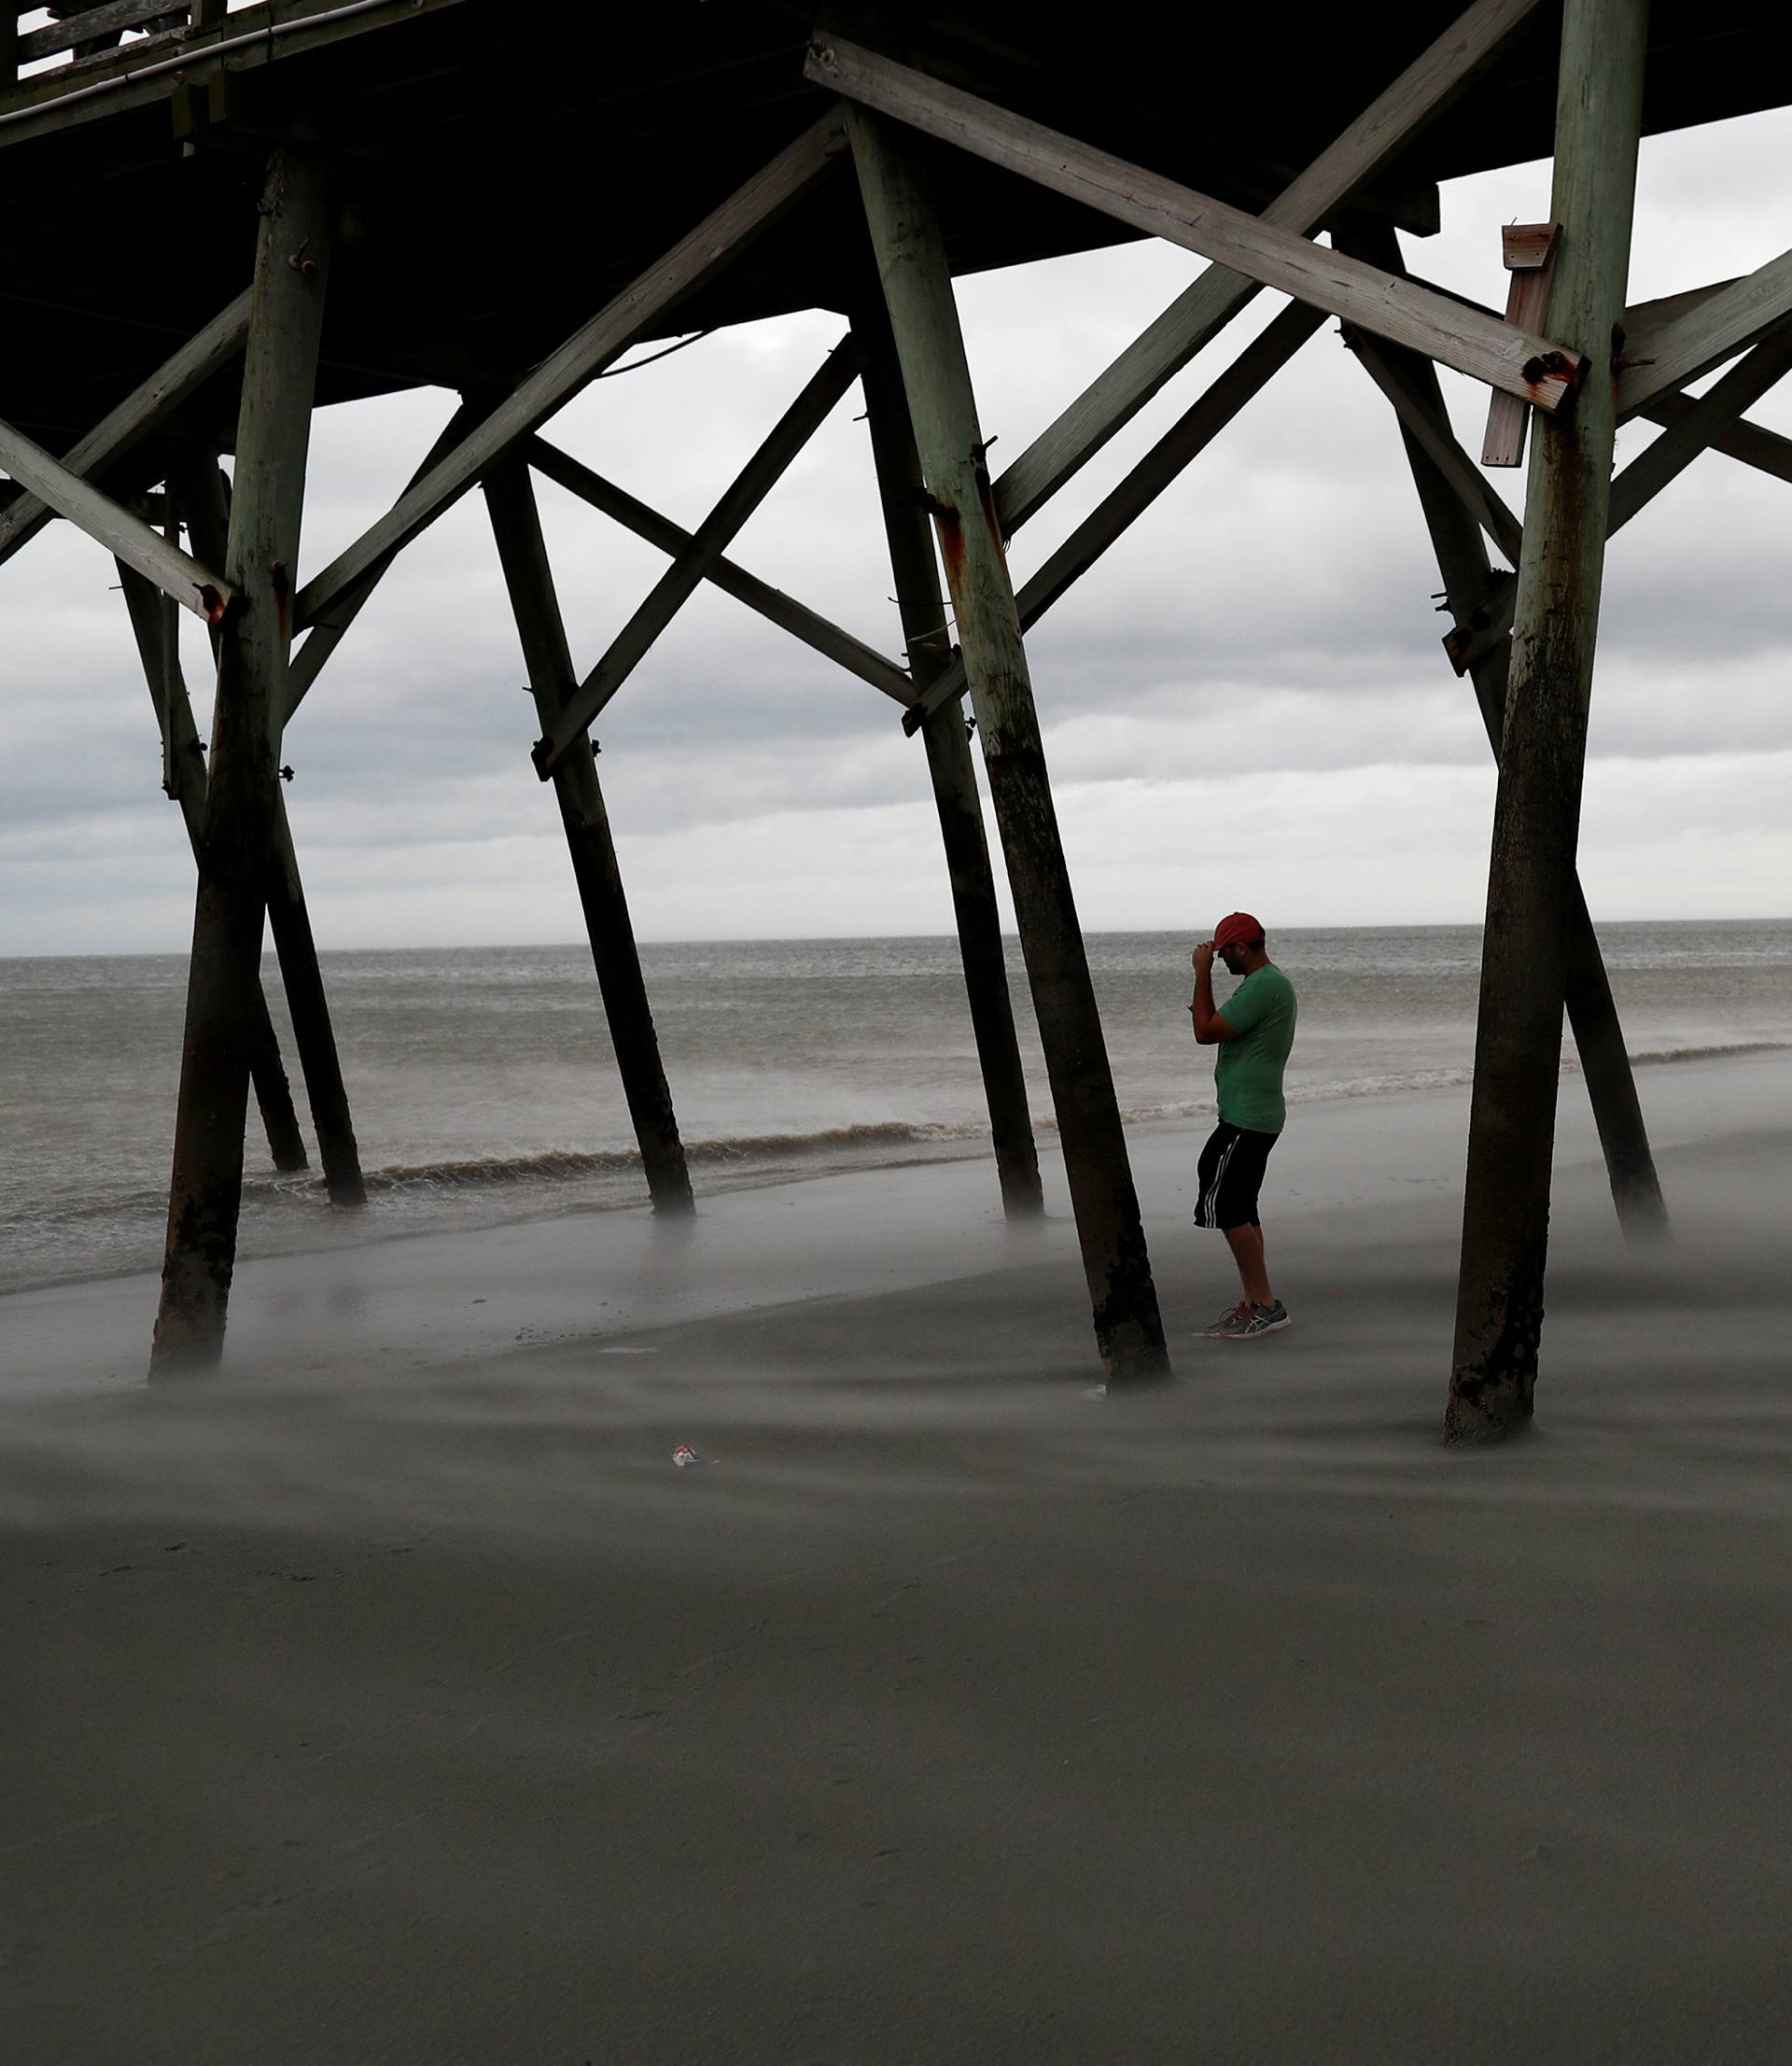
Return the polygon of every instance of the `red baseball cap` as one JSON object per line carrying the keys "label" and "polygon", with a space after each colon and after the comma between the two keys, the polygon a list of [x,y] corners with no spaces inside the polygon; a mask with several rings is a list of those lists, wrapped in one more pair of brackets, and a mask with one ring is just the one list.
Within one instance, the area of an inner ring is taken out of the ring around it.
{"label": "red baseball cap", "polygon": [[1222,919],[1212,936],[1216,947],[1234,945],[1253,945],[1265,938],[1265,929],[1256,918],[1242,912],[1235,912]]}

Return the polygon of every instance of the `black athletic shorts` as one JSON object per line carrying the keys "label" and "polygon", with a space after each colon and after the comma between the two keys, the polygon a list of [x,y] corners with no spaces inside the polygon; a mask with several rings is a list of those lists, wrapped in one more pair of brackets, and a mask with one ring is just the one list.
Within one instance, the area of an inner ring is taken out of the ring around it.
{"label": "black athletic shorts", "polygon": [[1259,1226],[1258,1197],[1268,1156],[1280,1134],[1245,1130],[1221,1119],[1201,1152],[1198,1166],[1199,1189],[1194,1215],[1195,1225],[1225,1230],[1246,1225]]}

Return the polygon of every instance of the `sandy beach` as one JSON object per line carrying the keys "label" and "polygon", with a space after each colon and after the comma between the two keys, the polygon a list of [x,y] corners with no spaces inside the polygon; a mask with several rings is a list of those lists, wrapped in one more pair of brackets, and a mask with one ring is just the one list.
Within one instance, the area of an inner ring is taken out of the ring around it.
{"label": "sandy beach", "polygon": [[1791,1058],[1771,1052],[1641,1072],[1677,1236],[1666,1254],[1628,1255],[1617,1235],[1577,1082],[1566,1083],[1537,1429],[1491,1453],[1442,1448],[1465,1105],[1460,1090],[1303,1107],[1265,1190],[1273,1273],[1296,1327],[1250,1347],[1190,1338],[1232,1295],[1219,1244],[1187,1226],[1197,1131],[1145,1130],[1133,1147],[1178,1382],[1102,1400],[1059,1169],[1046,1227],[1005,1230],[982,1163],[936,1164],[733,1192],[679,1230],[620,1211],[253,1262],[239,1273],[227,1371],[212,1384],[145,1390],[151,1279],[65,1286],[0,1300],[6,1709],[0,1812],[0,2055],[36,2066],[751,2062],[1783,2059],[1792,2048],[1786,1715],[1792,1708]]}

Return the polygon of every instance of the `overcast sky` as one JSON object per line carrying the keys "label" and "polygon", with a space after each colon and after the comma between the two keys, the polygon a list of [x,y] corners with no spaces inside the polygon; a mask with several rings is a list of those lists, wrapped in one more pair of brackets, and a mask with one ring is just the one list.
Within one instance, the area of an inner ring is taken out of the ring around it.
{"label": "overcast sky", "polygon": [[[1035,690],[1080,909],[1088,929],[1199,928],[1237,906],[1281,925],[1479,921],[1494,773],[1469,693],[1440,656],[1435,573],[1391,413],[1329,325],[1029,639]],[[923,755],[889,701],[706,586],[604,713],[599,765],[637,931],[643,939],[946,932],[952,919]],[[470,494],[409,549],[347,637],[287,733],[288,807],[321,947],[567,940],[582,936],[552,794],[528,766],[535,725],[482,498]],[[1792,488],[1709,454],[1619,535],[1609,556],[1582,838],[1582,875],[1596,918],[1792,914]],[[159,792],[159,745],[111,560],[62,523],[0,570],[0,668],[9,748],[0,766],[0,954],[184,950],[190,932],[192,870],[177,810]],[[689,527],[700,518],[840,334],[838,318],[811,315],[714,335],[658,365],[592,386],[550,429],[556,441]],[[999,472],[1191,277],[1199,261],[1164,245],[1141,245],[959,283],[985,433]],[[1792,244],[1792,116],[1783,112],[1645,143],[1630,296],[1637,301],[1754,269]],[[901,643],[857,389],[739,537],[732,555],[894,656]],[[454,403],[426,392],[324,412],[315,422],[303,568],[315,573],[388,504]],[[544,483],[539,486],[578,668],[590,668],[665,567],[664,557]],[[1504,298],[1498,226],[1547,217],[1547,164],[1447,186],[1441,236],[1405,242],[1412,269],[1493,303]],[[1280,305],[1267,293],[1014,541],[1016,585]],[[1477,452],[1488,390],[1444,375],[1460,436]],[[183,614],[186,668],[205,731],[205,640]],[[1792,434],[1792,382],[1751,411],[1753,421]],[[1620,465],[1656,433],[1642,424],[1620,432]],[[1521,509],[1522,474],[1491,476]]]}

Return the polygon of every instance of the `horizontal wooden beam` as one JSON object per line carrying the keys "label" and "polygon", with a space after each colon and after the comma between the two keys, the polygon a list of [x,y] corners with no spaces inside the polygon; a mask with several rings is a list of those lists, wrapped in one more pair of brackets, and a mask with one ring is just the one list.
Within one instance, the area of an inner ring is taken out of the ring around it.
{"label": "horizontal wooden beam", "polygon": [[1680,387],[1754,344],[1792,313],[1792,251],[1787,251],[1756,272],[1700,299],[1696,305],[1659,325],[1639,326],[1633,334],[1627,315],[1623,353],[1628,363],[1620,375],[1617,393],[1619,421],[1632,417],[1662,393]]}
{"label": "horizontal wooden beam", "polygon": [[[1256,281],[1216,265],[1206,270],[998,476],[993,487],[1003,535],[1011,537],[1257,293]],[[1541,0],[1477,0],[1423,52],[1264,211],[1264,221],[1304,237],[1322,230],[1333,213],[1446,109],[1533,13]]]}
{"label": "horizontal wooden beam", "polygon": [[1579,355],[1392,274],[1337,253],[862,48],[829,36],[812,45],[805,69],[811,80],[1146,233],[1156,235],[1487,383],[1553,413],[1568,402],[1586,366]]}
{"label": "horizontal wooden beam", "polygon": [[[147,44],[125,44],[89,59],[30,77],[7,95],[9,105],[0,111],[0,146],[22,142],[165,99],[178,85],[203,85],[226,74],[245,73],[467,2],[463,0],[275,0],[231,14],[214,13],[209,0],[197,0],[203,19],[194,29]],[[172,54],[154,56],[172,42]]]}
{"label": "horizontal wooden beam", "polygon": [[188,17],[187,5],[168,6],[168,0],[107,0],[107,4],[96,6],[78,13],[65,13],[62,21],[19,35],[18,55],[21,63],[70,49],[102,35],[111,35],[167,17]]}
{"label": "horizontal wooden beam", "polygon": [[1792,368],[1792,326],[1791,322],[1757,344],[1724,374],[1707,394],[1698,399],[1616,477],[1612,485],[1608,535],[1614,534],[1725,431],[1736,424],[1747,410]]}
{"label": "horizontal wooden beam", "polygon": [[221,622],[237,593],[225,580],[188,555],[144,521],[99,491],[9,426],[0,422],[0,468],[43,502],[210,625]]}
{"label": "horizontal wooden beam", "polygon": [[[61,464],[71,473],[86,479],[103,473],[242,349],[247,327],[250,295],[247,288],[64,454]],[[49,521],[54,513],[39,499],[26,492],[0,510],[0,564],[11,556]]]}
{"label": "horizontal wooden beam", "polygon": [[[1288,305],[1215,381],[1019,589],[1015,601],[1022,632],[1030,628],[1117,541],[1325,322],[1324,314],[1298,302]],[[962,659],[957,656],[903,718],[903,730],[912,736],[935,710],[965,695],[968,686]]]}
{"label": "horizontal wooden beam", "polygon": [[623,353],[649,326],[720,271],[750,241],[821,177],[843,145],[842,117],[832,109],[597,313],[527,376],[460,444],[400,498],[392,509],[299,593],[295,624],[301,628],[320,620],[378,562],[400,549],[469,489],[483,469],[533,431]]}
{"label": "horizontal wooden beam", "polygon": [[532,755],[539,777],[547,780],[562,754],[582,735],[625,682],[730,541],[802,451],[862,370],[865,355],[850,333],[828,358],[700,526],[690,546],[675,559],[597,664],[567,698],[551,731],[537,741]]}
{"label": "horizontal wooden beam", "polygon": [[[903,668],[847,631],[721,555],[704,567],[703,578],[903,706],[912,706],[917,691]],[[527,440],[522,454],[536,471],[673,557],[690,552],[696,542],[693,535],[539,435]]]}

